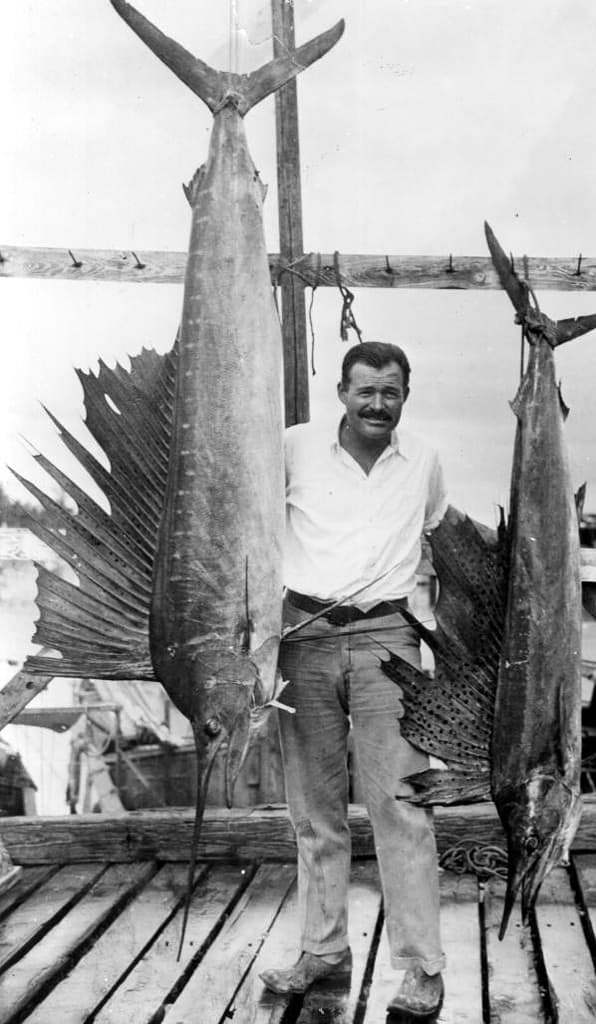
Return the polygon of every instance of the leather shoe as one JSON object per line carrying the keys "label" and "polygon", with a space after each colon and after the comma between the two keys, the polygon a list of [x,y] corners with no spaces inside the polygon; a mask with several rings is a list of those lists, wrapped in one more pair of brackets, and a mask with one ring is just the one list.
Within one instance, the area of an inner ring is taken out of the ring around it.
{"label": "leather shoe", "polygon": [[444,986],[441,974],[427,975],[419,966],[406,971],[401,987],[387,1007],[388,1013],[406,1013],[415,1018],[427,1018],[440,1009],[444,994]]}
{"label": "leather shoe", "polygon": [[352,953],[347,947],[338,963],[331,963],[320,956],[304,951],[294,965],[286,969],[272,970],[263,971],[259,976],[267,988],[278,994],[303,993],[317,981],[349,974],[352,968]]}

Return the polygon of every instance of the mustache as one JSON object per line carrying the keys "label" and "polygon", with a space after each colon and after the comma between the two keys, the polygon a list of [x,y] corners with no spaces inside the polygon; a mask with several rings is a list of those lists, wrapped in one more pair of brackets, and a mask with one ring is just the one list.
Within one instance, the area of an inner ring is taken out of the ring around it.
{"label": "mustache", "polygon": [[373,412],[361,412],[359,414],[360,418],[366,419],[383,420],[391,423],[391,417],[387,413],[383,412],[371,413]]}

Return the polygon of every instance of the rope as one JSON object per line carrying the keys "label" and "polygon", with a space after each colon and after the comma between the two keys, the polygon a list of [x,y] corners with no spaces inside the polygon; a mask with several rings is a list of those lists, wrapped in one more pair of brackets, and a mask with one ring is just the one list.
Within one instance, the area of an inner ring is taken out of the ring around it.
{"label": "rope", "polygon": [[348,341],[348,332],[351,328],[356,332],[359,342],[362,343],[362,332],[357,323],[351,308],[355,295],[342,283],[339,265],[339,252],[335,250],[334,257],[334,264],[337,280],[338,288],[342,297],[342,306],[340,318],[340,336],[343,341]]}

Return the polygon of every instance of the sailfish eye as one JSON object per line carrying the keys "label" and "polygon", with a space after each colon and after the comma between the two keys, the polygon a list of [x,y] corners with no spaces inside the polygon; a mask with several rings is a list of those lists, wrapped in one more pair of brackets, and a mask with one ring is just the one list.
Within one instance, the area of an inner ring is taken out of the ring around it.
{"label": "sailfish eye", "polygon": [[220,720],[217,718],[211,718],[206,721],[204,728],[204,732],[209,736],[215,737],[221,730],[222,726]]}
{"label": "sailfish eye", "polygon": [[530,833],[526,838],[524,842],[525,849],[529,853],[533,853],[538,849],[539,845],[539,839],[536,833]]}

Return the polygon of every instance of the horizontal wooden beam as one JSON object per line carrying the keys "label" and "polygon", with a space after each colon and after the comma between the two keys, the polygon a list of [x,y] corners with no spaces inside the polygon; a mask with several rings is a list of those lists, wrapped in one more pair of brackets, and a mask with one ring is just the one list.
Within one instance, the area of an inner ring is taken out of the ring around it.
{"label": "horizontal wooden beam", "polygon": [[[149,859],[180,861],[188,860],[194,816],[192,809],[172,809],[165,811],[144,811],[115,816],[100,814],[60,817],[25,817],[0,819],[0,837],[14,863],[24,865],[89,861],[125,862]],[[231,810],[208,808],[205,814],[199,849],[200,858],[211,861],[293,860],[296,856],[295,837],[284,805]],[[440,808],[435,811],[435,827],[439,849],[442,853],[455,846],[472,847],[505,846],[504,835],[493,804]],[[369,820],[364,808],[352,804],[349,816],[354,856],[373,856],[375,851]],[[596,851],[596,795],[586,797],[583,816],[573,846],[574,851]]]}
{"label": "horizontal wooden beam", "polygon": [[[0,249],[0,277],[37,278],[77,281],[112,281],[142,283],[181,283],[184,277],[186,252],[149,251],[79,250],[6,246]],[[349,287],[449,289],[499,289],[500,285],[489,257],[386,255],[363,255],[339,254],[338,265],[342,284]],[[596,258],[582,258],[580,263],[577,257],[515,257],[515,265],[520,276],[527,276],[535,290],[577,291],[596,291]],[[288,264],[277,254],[269,254],[272,283],[279,285],[287,274],[292,274],[296,282],[309,287],[334,287],[338,282],[334,254],[307,253]]]}

